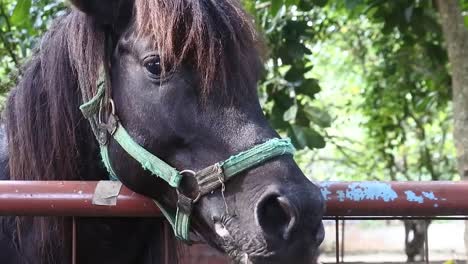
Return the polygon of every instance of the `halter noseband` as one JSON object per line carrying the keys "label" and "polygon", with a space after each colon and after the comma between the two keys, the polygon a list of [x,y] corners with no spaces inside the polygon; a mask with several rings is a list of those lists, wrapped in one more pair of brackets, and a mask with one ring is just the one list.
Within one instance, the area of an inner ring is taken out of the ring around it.
{"label": "halter noseband", "polygon": [[[108,150],[109,139],[115,140],[127,154],[140,163],[142,167],[153,175],[162,179],[177,191],[178,199],[176,213],[172,213],[158,202],[154,201],[171,225],[177,238],[186,242],[190,242],[189,236],[190,226],[190,217],[194,205],[201,197],[221,188],[224,192],[224,184],[238,174],[280,155],[293,154],[295,150],[289,139],[281,139],[275,138],[240,153],[197,172],[189,170],[179,171],[157,157],[133,140],[116,115],[115,108],[111,95],[110,60],[110,52],[106,50],[106,57],[104,63],[105,81],[100,81],[96,94],[90,96],[90,92],[82,89],[82,95],[84,103],[79,107],[84,116],[88,120],[96,138],[99,143],[102,160],[109,173],[110,179],[118,181],[118,176],[113,169]],[[182,178],[187,176],[193,176],[196,180],[198,188],[198,194],[194,197],[190,197],[184,194],[180,190]],[[106,46],[109,46],[110,37],[106,37]]]}

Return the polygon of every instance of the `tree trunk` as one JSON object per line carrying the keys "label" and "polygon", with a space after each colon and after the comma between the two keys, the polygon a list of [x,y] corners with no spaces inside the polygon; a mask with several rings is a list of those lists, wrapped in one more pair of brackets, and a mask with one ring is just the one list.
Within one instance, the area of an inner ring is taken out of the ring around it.
{"label": "tree trunk", "polygon": [[[436,0],[440,14],[442,26],[450,62],[452,78],[454,117],[454,137],[457,154],[458,170],[460,175],[464,180],[468,180],[468,31],[464,24],[464,20],[460,5],[459,0]],[[465,243],[466,253],[468,257],[468,221],[465,224]]]}
{"label": "tree trunk", "polygon": [[425,260],[424,247],[425,242],[428,228],[431,221],[429,220],[404,220],[405,232],[405,252],[407,256],[407,262],[412,263],[416,261],[420,262]]}

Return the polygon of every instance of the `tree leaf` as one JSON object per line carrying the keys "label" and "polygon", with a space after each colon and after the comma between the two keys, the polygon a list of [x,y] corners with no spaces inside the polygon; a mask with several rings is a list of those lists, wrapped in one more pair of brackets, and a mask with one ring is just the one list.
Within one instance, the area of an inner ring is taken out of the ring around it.
{"label": "tree leaf", "polygon": [[331,125],[332,119],[330,115],[325,111],[316,107],[308,106],[304,108],[304,111],[309,120],[314,123],[324,128],[332,126]]}
{"label": "tree leaf", "polygon": [[282,0],[271,0],[271,5],[270,10],[272,14],[272,16],[276,16],[276,15],[279,11],[283,5],[284,3],[284,1]]}
{"label": "tree leaf", "polygon": [[306,0],[300,0],[298,4],[299,9],[303,11],[310,11],[312,8],[313,10],[314,4],[310,2],[312,1]]}
{"label": "tree leaf", "polygon": [[408,7],[407,7],[404,12],[406,22],[409,23],[410,23],[413,16],[414,6],[412,5]]}
{"label": "tree leaf", "polygon": [[319,7],[324,7],[328,2],[328,0],[313,0],[314,4]]}
{"label": "tree leaf", "polygon": [[298,110],[298,106],[296,104],[292,106],[284,113],[283,118],[283,120],[287,122],[290,122],[296,119],[297,114]]}
{"label": "tree leaf", "polygon": [[286,6],[298,5],[299,4],[299,0],[286,0],[285,2]]}
{"label": "tree leaf", "polygon": [[352,11],[359,6],[363,4],[363,0],[345,0],[344,3],[345,3],[345,7],[349,10]]}
{"label": "tree leaf", "polygon": [[21,25],[28,21],[29,17],[29,13],[31,8],[31,0],[19,0],[16,5],[13,11],[11,18],[11,22],[16,25]]}
{"label": "tree leaf", "polygon": [[308,127],[299,126],[295,125],[291,125],[290,136],[293,143],[298,149],[303,149],[307,147],[311,149],[318,148],[324,148],[326,144],[324,139],[319,133],[312,129]]}
{"label": "tree leaf", "polygon": [[296,93],[306,95],[312,98],[319,92],[321,91],[321,88],[318,82],[318,80],[314,79],[305,79],[300,86],[296,88]]}
{"label": "tree leaf", "polygon": [[256,13],[255,2],[254,0],[242,0],[242,3],[245,8],[249,13],[255,17]]}

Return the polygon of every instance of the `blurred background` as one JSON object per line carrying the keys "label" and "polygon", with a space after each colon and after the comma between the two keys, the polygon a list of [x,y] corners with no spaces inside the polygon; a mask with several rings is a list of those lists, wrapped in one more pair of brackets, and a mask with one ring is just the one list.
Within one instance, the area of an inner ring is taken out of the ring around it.
{"label": "blurred background", "polygon": [[[296,158],[303,170],[314,180],[385,180],[414,181],[461,180],[468,175],[468,115],[468,11],[468,0],[243,0],[242,2],[262,32],[267,48],[264,75],[258,86],[261,103],[271,123],[282,135],[291,137],[299,151]],[[428,228],[430,259],[450,263],[466,259],[464,236],[464,221],[409,221],[346,221],[342,237],[344,262],[401,262],[423,260],[424,234]],[[21,75],[21,64],[31,55],[53,19],[65,13],[68,4],[61,0],[0,0],[0,109],[9,91]],[[327,234],[319,261],[335,262],[335,222],[326,222]],[[211,263],[206,259],[216,260],[215,253],[195,250],[204,260],[192,255],[193,263]]]}

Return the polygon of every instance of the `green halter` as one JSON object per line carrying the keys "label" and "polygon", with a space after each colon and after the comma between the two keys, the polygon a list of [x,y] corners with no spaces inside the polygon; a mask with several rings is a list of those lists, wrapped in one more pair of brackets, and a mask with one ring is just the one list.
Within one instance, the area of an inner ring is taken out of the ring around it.
{"label": "green halter", "polygon": [[[141,164],[144,169],[149,171],[153,175],[162,179],[168,183],[171,187],[176,188],[178,196],[177,209],[175,214],[156,201],[155,202],[172,226],[174,230],[176,237],[184,241],[189,242],[190,217],[193,206],[201,197],[212,192],[221,187],[224,192],[224,183],[236,175],[277,156],[288,154],[293,154],[295,150],[289,139],[281,139],[275,138],[231,157],[224,161],[217,163],[198,172],[187,170],[180,172],[157,157],[135,142],[120,122],[115,113],[114,105],[112,99],[108,99],[111,105],[111,109],[106,124],[102,122],[100,117],[106,92],[104,85],[100,85],[96,94],[92,99],[80,106],[83,116],[88,119],[92,127],[98,127],[98,131],[95,131],[95,136],[100,144],[102,160],[108,171],[111,179],[118,180],[118,176],[113,169],[108,150],[108,136],[110,135],[130,156]],[[178,190],[183,176],[194,176],[198,184],[198,195],[193,198],[188,197]]]}

